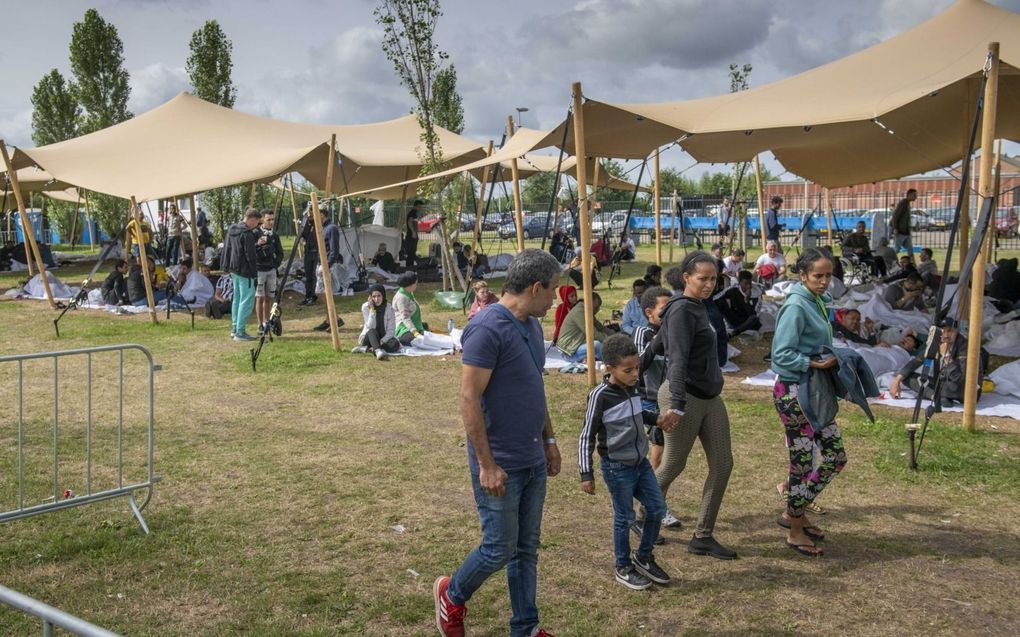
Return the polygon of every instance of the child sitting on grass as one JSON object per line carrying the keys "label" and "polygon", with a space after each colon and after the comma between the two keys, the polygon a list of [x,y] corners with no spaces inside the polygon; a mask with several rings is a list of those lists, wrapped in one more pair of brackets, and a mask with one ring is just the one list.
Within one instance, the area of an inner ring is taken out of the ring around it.
{"label": "child sitting on grass", "polygon": [[[615,579],[624,586],[636,590],[646,589],[653,583],[668,585],[671,577],[654,561],[653,548],[667,507],[648,459],[648,440],[644,430],[641,399],[636,389],[640,368],[640,359],[637,348],[630,338],[623,334],[617,334],[605,339],[602,353],[607,372],[602,383],[589,394],[584,425],[579,440],[579,465],[583,490],[589,495],[594,494],[593,450],[598,449],[603,477],[612,501],[614,512]],[[633,505],[635,498],[645,507],[645,519],[639,547],[632,557],[628,533],[635,516]]]}

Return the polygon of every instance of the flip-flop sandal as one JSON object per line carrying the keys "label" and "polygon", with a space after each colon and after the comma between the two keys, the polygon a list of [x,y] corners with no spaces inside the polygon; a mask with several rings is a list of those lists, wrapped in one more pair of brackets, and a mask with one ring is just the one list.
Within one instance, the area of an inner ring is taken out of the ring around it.
{"label": "flip-flop sandal", "polygon": [[818,505],[814,502],[812,502],[805,505],[805,510],[810,513],[818,515],[824,515],[828,512],[822,507]]}
{"label": "flip-flop sandal", "polygon": [[[809,557],[819,557],[824,555],[824,551],[820,548],[814,545],[799,545],[791,543],[787,540],[786,544],[791,549],[802,555]],[[816,549],[813,551],[808,549]]]}
{"label": "flip-flop sandal", "polygon": [[[820,528],[813,525],[803,527],[804,534],[813,540],[822,541],[825,539],[825,535]],[[790,529],[790,522],[780,516],[776,521],[779,526],[785,529]]]}

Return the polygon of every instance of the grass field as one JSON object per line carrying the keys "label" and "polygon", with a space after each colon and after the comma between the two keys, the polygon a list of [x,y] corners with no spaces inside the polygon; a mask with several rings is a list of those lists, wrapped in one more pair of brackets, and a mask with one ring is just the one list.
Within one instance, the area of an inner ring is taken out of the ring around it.
{"label": "grass field", "polygon": [[[375,359],[349,353],[359,329],[361,297],[338,299],[344,351],[332,353],[328,335],[312,331],[325,309],[285,306],[283,338],[265,346],[257,375],[250,372],[247,344],[230,342],[228,322],[199,319],[193,332],[184,313],[152,327],[145,316],[123,317],[84,309],[65,316],[58,341],[44,303],[0,300],[0,355],[132,342],[150,347],[163,369],[156,374],[156,470],[163,478],[144,514],[153,533],[144,537],[122,499],[8,523],[0,528],[0,582],[124,635],[433,635],[431,580],[454,569],[479,538],[456,399],[460,365],[456,357]],[[979,433],[964,433],[956,415],[937,416],[916,473],[907,470],[906,412],[879,407],[874,425],[847,408],[840,414],[851,463],[819,500],[830,512],[816,521],[829,533],[824,559],[806,560],[788,550],[774,519],[782,510],[774,487],[784,476],[785,449],[768,390],[738,384],[745,375],[761,371],[767,344],[738,341],[740,374],[727,375],[724,395],[731,417],[735,466],[716,534],[742,556],[728,563],[690,556],[685,550],[706,470],[700,447],[669,495],[669,506],[685,523],[656,554],[676,582],[668,588],[634,593],[612,582],[612,510],[601,479],[594,498],[581,493],[576,466],[576,446],[587,390],[583,376],[549,374],[546,392],[564,458],[564,472],[549,483],[540,559],[539,600],[544,626],[558,635],[1017,635],[1020,623],[1020,426],[1004,419],[979,419]],[[51,483],[48,367],[31,367],[29,424],[33,483],[41,501]],[[81,493],[81,391],[77,369],[61,366],[66,418],[61,424],[62,485]],[[471,635],[506,635],[509,606],[502,577],[487,582],[468,606]],[[0,510],[11,509],[16,466],[11,367],[0,369],[0,398],[7,407],[0,423]],[[600,289],[609,308],[621,308],[645,263],[627,265],[613,290]],[[0,635],[38,635],[36,621],[2,608]],[[435,286],[422,286],[425,319],[436,325],[465,320],[430,303]],[[87,265],[61,270],[58,276],[74,282]],[[127,466],[136,473],[143,462],[135,454]],[[17,277],[2,275],[0,289],[9,287]],[[126,449],[138,453],[137,438]]]}

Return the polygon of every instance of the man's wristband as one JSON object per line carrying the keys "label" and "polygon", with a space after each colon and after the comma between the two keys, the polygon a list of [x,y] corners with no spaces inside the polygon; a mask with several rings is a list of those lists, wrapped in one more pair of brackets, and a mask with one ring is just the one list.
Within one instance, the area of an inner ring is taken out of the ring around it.
{"label": "man's wristband", "polygon": [[672,413],[676,415],[681,417],[685,415],[685,411],[673,408],[669,408],[671,409],[668,409],[668,413]]}
{"label": "man's wristband", "polygon": [[557,441],[555,437],[549,437],[544,439],[544,444],[547,446],[552,445],[556,445]]}

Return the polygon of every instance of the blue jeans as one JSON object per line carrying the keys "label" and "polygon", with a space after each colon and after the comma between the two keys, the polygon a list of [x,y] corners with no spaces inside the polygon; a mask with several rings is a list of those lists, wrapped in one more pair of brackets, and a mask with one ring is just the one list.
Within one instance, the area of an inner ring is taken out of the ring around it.
{"label": "blue jeans", "polygon": [[[572,356],[563,352],[565,359],[573,363],[586,363],[587,357],[587,350],[586,343],[582,343]],[[602,360],[602,347],[600,341],[594,341],[595,356],[595,360],[600,361]]]}
{"label": "blue jeans", "polygon": [[542,464],[532,468],[507,472],[504,496],[493,496],[485,493],[481,488],[478,475],[472,474],[472,483],[483,534],[481,544],[465,558],[459,569],[452,575],[447,595],[454,604],[465,604],[488,577],[506,566],[512,613],[510,632],[512,637],[528,637],[538,625],[539,619],[536,600],[538,550],[540,539],[540,529],[546,491],[546,466]]}
{"label": "blue jeans", "polygon": [[636,467],[603,459],[600,463],[603,477],[610,495],[614,511],[614,540],[615,562],[617,569],[631,565],[629,532],[631,525],[635,519],[632,500],[636,499],[645,507],[645,517],[641,539],[636,555],[643,560],[652,555],[655,541],[659,534],[662,519],[667,511],[667,506],[651,465],[647,459],[643,459]]}
{"label": "blue jeans", "polygon": [[232,321],[232,335],[245,335],[245,324],[254,307],[256,286],[256,279],[244,277],[231,273],[233,284],[233,293],[231,313]]}
{"label": "blue jeans", "polygon": [[[158,304],[166,299],[166,295],[165,290],[157,289],[153,289],[153,301],[154,305]],[[133,302],[132,305],[139,307],[143,307],[148,305],[147,297],[143,297],[137,301]]]}
{"label": "blue jeans", "polygon": [[912,235],[908,234],[894,234],[894,249],[898,254],[902,250],[906,251],[909,256],[913,259],[913,254]]}

